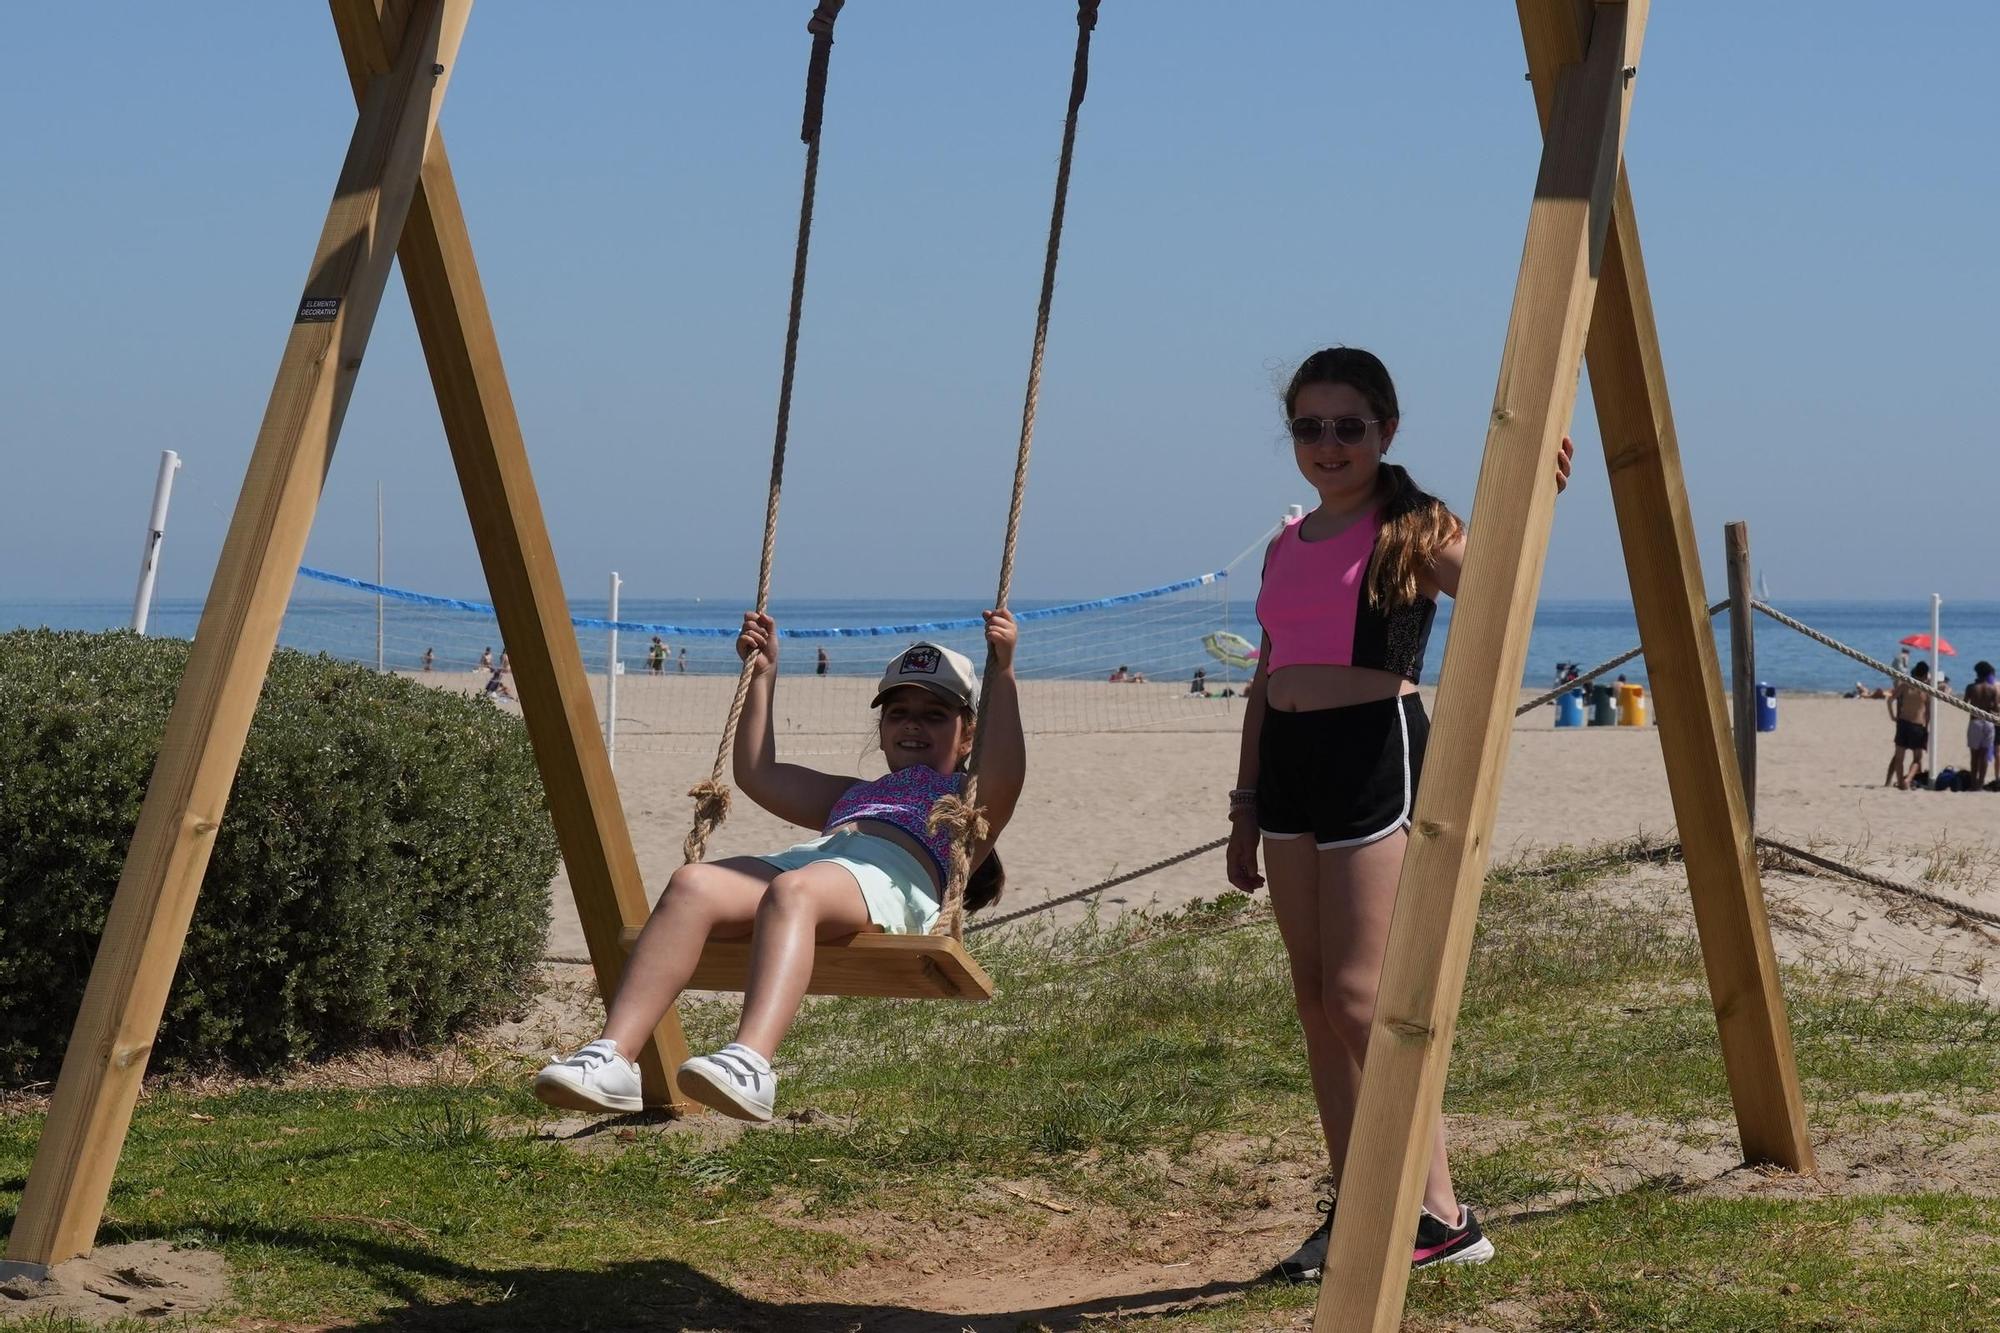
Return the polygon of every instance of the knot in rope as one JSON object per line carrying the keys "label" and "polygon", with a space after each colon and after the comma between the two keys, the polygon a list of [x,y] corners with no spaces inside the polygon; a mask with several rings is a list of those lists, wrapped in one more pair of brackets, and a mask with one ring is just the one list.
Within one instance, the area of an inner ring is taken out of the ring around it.
{"label": "knot in rope", "polygon": [[695,785],[687,794],[695,800],[695,812],[693,826],[684,841],[683,851],[686,863],[698,863],[704,858],[709,837],[727,819],[732,799],[731,787],[721,781],[711,778]]}
{"label": "knot in rope", "polygon": [[926,828],[933,837],[941,832],[948,832],[954,843],[970,848],[986,838],[989,832],[989,823],[984,809],[965,797],[948,793],[936,800],[928,817]]}
{"label": "knot in rope", "polygon": [[1097,23],[1099,9],[1101,0],[1079,0],[1078,11],[1078,22],[1080,27],[1087,31],[1093,31]]}
{"label": "knot in rope", "polygon": [[952,839],[950,862],[947,872],[944,899],[931,932],[962,940],[964,934],[965,896],[971,873],[972,854],[977,845],[989,836],[990,825],[983,807],[977,804],[970,781],[965,795],[948,794],[937,799],[927,820],[927,829],[933,835],[948,831]]}

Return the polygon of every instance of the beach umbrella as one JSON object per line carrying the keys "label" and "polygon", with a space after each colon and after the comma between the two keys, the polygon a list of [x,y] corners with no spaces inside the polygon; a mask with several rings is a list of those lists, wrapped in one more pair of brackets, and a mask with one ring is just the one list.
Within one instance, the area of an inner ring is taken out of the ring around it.
{"label": "beach umbrella", "polygon": [[1242,669],[1251,669],[1255,667],[1259,649],[1242,636],[1226,631],[1217,631],[1204,636],[1202,642],[1209,654],[1225,664]]}
{"label": "beach umbrella", "polygon": [[[1924,650],[1933,649],[1933,635],[1920,633],[1906,636],[1898,641],[1901,645]],[[1935,642],[1936,651],[1945,655],[1956,655],[1955,649],[1940,635]]]}

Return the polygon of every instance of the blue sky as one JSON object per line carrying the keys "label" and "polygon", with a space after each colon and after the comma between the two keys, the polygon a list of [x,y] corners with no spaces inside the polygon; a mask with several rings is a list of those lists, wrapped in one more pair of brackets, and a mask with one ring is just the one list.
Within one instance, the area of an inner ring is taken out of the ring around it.
{"label": "blue sky", "polygon": [[[1105,0],[1082,130],[1016,589],[1024,597],[1113,593],[1213,567],[1306,492],[1283,442],[1272,385],[1303,354],[1333,341],[1376,349],[1398,376],[1404,463],[1458,507],[1470,504],[1539,150],[1513,6]],[[1627,151],[1708,581],[1718,588],[1722,523],[1744,519],[1777,596],[1984,597],[2000,506],[1996,165],[2000,101],[1949,55],[1992,50],[2000,25],[1992,7],[1950,2],[1913,21],[1846,4],[1654,7]],[[754,577],[798,191],[806,3],[545,5],[488,0],[475,8],[443,121],[567,587],[595,598],[616,567],[630,597],[747,596]],[[159,591],[194,597],[205,591],[354,116],[328,16],[314,3],[69,4],[10,13],[0,204],[0,599],[128,594],[160,448],[182,452]],[[776,581],[783,595],[986,595],[993,585],[1074,28],[1070,0],[992,4],[851,0],[839,25]],[[308,548],[308,561],[363,575],[373,568],[375,484],[387,488],[390,582],[465,595],[483,587],[400,282],[392,281]],[[1587,393],[1578,405],[1579,479],[1559,509],[1546,596],[1622,596],[1623,574]]]}

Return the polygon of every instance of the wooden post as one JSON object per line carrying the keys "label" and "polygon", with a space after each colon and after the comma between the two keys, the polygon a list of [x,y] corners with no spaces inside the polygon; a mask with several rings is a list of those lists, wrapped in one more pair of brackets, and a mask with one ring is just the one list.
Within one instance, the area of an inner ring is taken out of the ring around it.
{"label": "wooden post", "polygon": [[[632,841],[597,720],[512,398],[441,133],[435,137],[399,245],[400,261],[487,582],[511,662],[600,992],[608,1002],[624,971],[623,931],[644,924],[649,908]],[[357,95],[398,45],[406,0],[362,0],[333,0],[333,16]],[[639,1061],[647,1105],[686,1107],[672,1081],[673,1071],[689,1054],[676,1014],[669,1010]]]}
{"label": "wooden post", "polygon": [[1561,70],[1547,132],[1482,467],[1426,765],[1401,880],[1315,1327],[1391,1331],[1400,1323],[1415,1226],[1467,964],[1555,500],[1554,458],[1571,415],[1629,107],[1630,69],[1638,62],[1647,0],[1597,6],[1586,58]]}
{"label": "wooden post", "polygon": [[[1745,1157],[1810,1172],[1814,1167],[1744,801],[1727,753],[1716,662],[1629,188],[1617,151],[1608,145],[1590,198],[1611,172],[1609,225],[1592,227],[1593,270],[1599,277],[1588,333],[1589,365],[1635,604],[1662,717],[1662,742]],[[1487,599],[1525,628],[1546,543],[1546,511],[1515,513],[1533,476],[1494,479],[1502,418],[1497,414],[1475,502],[1472,543],[1460,584],[1468,606],[1456,615],[1429,755],[1450,777],[1422,789],[1401,885],[1316,1327],[1393,1329],[1401,1316],[1410,1227],[1420,1192],[1464,970],[1504,741],[1490,699],[1462,709],[1460,691],[1485,682],[1480,657],[1497,660],[1499,681],[1510,692],[1520,678],[1525,632],[1494,624]],[[1535,213],[1542,214],[1551,157],[1572,133],[1578,72],[1598,69],[1616,7],[1567,0],[1518,0],[1546,145]],[[1537,270],[1537,217],[1533,216],[1503,372],[1503,396],[1523,342],[1522,307],[1549,275]],[[1512,603],[1482,577],[1488,553],[1511,548],[1520,566]],[[1637,3],[1621,34],[1633,70],[1644,7]],[[1538,338],[1568,345],[1574,305],[1557,334],[1546,309]],[[1483,752],[1465,732],[1483,721],[1487,728]],[[1541,468],[1554,438],[1544,429]],[[1557,294],[1544,290],[1540,304],[1554,308]]]}
{"label": "wooden post", "polygon": [[1725,550],[1728,586],[1731,603],[1729,618],[1732,668],[1732,707],[1735,750],[1744,798],[1746,822],[1754,835],[1757,770],[1758,705],[1754,649],[1751,566],[1746,522],[1736,521],[1725,525]]}
{"label": "wooden post", "polygon": [[48,1267],[91,1248],[196,900],[308,535],[325,474],[407,210],[456,58],[471,0],[418,0],[396,67],[370,83],[336,187],[142,809],[8,1246],[9,1260],[32,1267]]}

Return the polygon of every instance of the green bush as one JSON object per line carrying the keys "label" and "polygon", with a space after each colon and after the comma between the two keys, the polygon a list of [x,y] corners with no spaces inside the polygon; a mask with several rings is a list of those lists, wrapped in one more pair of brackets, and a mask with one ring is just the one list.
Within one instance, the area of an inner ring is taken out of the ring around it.
{"label": "green bush", "polygon": [[[273,660],[169,997],[152,1068],[268,1070],[373,1044],[429,1044],[518,1009],[528,993],[545,936],[557,849],[524,727],[485,702],[327,659],[281,650]],[[190,647],[185,641],[39,630],[0,634],[0,1083],[52,1078],[67,1042]]]}

